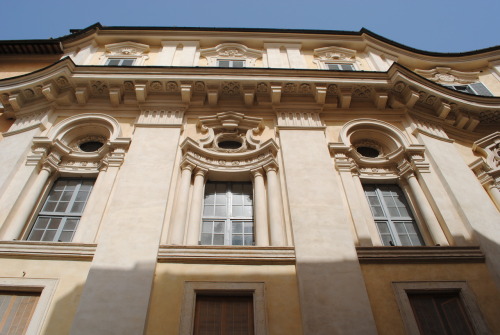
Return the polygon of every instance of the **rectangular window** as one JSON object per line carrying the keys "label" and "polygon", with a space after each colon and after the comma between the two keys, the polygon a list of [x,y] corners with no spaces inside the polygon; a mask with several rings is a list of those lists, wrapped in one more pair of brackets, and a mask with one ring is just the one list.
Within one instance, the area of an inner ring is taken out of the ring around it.
{"label": "rectangular window", "polygon": [[444,86],[460,92],[477,95],[484,96],[493,96],[493,94],[486,88],[484,84],[477,82],[478,83],[474,83],[466,85],[444,85]]}
{"label": "rectangular window", "polygon": [[382,241],[385,246],[420,246],[424,244],[416,223],[402,191],[397,185],[364,185],[363,187]]}
{"label": "rectangular window", "polygon": [[58,179],[54,184],[38,215],[34,224],[28,236],[27,240],[34,241],[70,242],[72,239],[94,184],[94,180],[82,179]]}
{"label": "rectangular window", "polygon": [[203,215],[200,243],[202,245],[254,245],[252,184],[247,182],[242,183],[232,182],[207,182],[205,189],[205,193]]}
{"label": "rectangular window", "polygon": [[254,335],[253,295],[212,295],[196,294],[196,300],[194,326],[194,335],[207,335],[211,334],[230,335],[238,334],[241,335]]}
{"label": "rectangular window", "polygon": [[471,323],[459,295],[459,292],[435,292],[431,293],[427,292],[423,293],[410,291],[407,295],[421,334],[426,335],[455,334],[471,335],[475,334]]}
{"label": "rectangular window", "polygon": [[328,70],[332,70],[347,71],[355,71],[354,65],[350,64],[332,63],[327,63],[324,65],[326,65]]}
{"label": "rectangular window", "polygon": [[111,66],[132,66],[134,63],[135,59],[119,58],[111,58],[107,60],[106,65]]}
{"label": "rectangular window", "polygon": [[5,291],[0,290],[0,334],[25,334],[40,296],[40,292],[27,292]]}
{"label": "rectangular window", "polygon": [[245,60],[217,60],[217,66],[220,67],[241,68],[244,68],[245,66]]}

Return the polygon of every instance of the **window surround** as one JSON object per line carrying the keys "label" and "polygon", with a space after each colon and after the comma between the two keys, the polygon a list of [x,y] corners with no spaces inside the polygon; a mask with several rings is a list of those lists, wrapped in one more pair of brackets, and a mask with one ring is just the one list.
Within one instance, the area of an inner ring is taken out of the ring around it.
{"label": "window surround", "polygon": [[243,67],[255,67],[256,60],[262,58],[263,51],[258,50],[249,48],[244,45],[236,43],[224,43],[220,44],[213,48],[201,49],[200,54],[201,56],[207,59],[208,66],[218,67],[218,60],[241,60],[245,62]]}
{"label": "window surround", "polygon": [[[120,138],[121,132],[119,123],[113,118],[104,114],[90,113],[70,117],[53,126],[44,136],[34,137],[33,141],[32,152],[28,155],[26,165],[38,168],[38,175],[30,184],[26,191],[22,193],[15,205],[22,214],[13,216],[8,220],[2,232],[2,238],[8,240],[18,239],[22,237],[26,238],[27,233],[33,224],[52,183],[59,177],[72,177],[76,176],[95,179],[101,171],[106,171],[110,166],[119,167],[123,163],[124,155],[130,144],[130,138]],[[89,140],[96,140],[103,141],[104,145],[96,151],[86,152],[79,148],[79,144]],[[95,198],[91,195],[88,200],[87,205]]]}
{"label": "window surround", "polygon": [[436,293],[449,292],[457,292],[465,308],[474,329],[477,334],[491,334],[476,303],[475,298],[473,293],[465,281],[423,281],[421,282],[393,282],[392,284],[407,334],[412,335],[420,335],[419,329],[408,296],[408,292]]}
{"label": "window surround", "polygon": [[[355,228],[358,235],[360,246],[382,246],[382,242],[362,188],[362,184],[371,184],[392,183],[400,186],[413,212],[422,237],[426,245],[435,245],[448,246],[449,242],[418,180],[423,174],[430,173],[429,164],[425,158],[425,147],[417,144],[411,144],[408,138],[396,127],[388,123],[378,120],[365,118],[348,121],[341,130],[339,143],[329,143],[329,149],[334,158],[336,168],[341,174],[344,187],[348,196],[349,205]],[[378,157],[364,157],[356,150],[357,146],[375,146],[379,153]]]}
{"label": "window surround", "polygon": [[0,278],[0,290],[7,291],[13,291],[40,292],[40,296],[26,332],[26,335],[30,335],[41,334],[42,326],[48,315],[48,310],[58,283],[58,279],[42,279],[20,278]]}
{"label": "window surround", "polygon": [[[360,68],[356,65],[356,51],[351,49],[344,48],[332,46],[322,48],[314,49],[314,58],[313,62],[316,64],[319,69],[329,70],[328,64],[349,65],[354,69],[350,71],[355,71]],[[347,71],[341,69],[338,71]]]}
{"label": "window surround", "polygon": [[133,59],[134,61],[133,66],[142,66],[149,57],[148,54],[150,50],[148,45],[147,45],[129,41],[124,42],[109,44],[105,45],[105,51],[101,58],[101,64],[106,66],[110,59]]}
{"label": "window surround", "polygon": [[196,293],[214,293],[236,294],[247,293],[252,294],[253,298],[254,312],[254,328],[255,334],[263,335],[267,334],[265,298],[265,284],[261,282],[188,282],[184,283],[184,296],[182,304],[180,325],[179,334],[192,334],[195,314]]}
{"label": "window surround", "polygon": [[[170,222],[170,229],[165,237],[169,244],[180,245],[198,245],[200,224],[202,216],[201,207],[203,200],[203,191],[206,180],[217,181],[253,181],[254,195],[254,214],[255,242],[256,246],[287,246],[286,238],[282,196],[280,186],[277,157],[278,147],[275,141],[270,139],[261,144],[260,136],[264,129],[261,118],[248,117],[241,113],[231,112],[222,112],[212,116],[200,117],[197,127],[200,134],[194,138],[188,137],[181,143],[182,157],[180,164],[180,179],[175,207]],[[217,143],[218,139],[227,140],[235,139],[242,144],[240,148],[234,149],[228,149],[220,148]],[[190,181],[194,174],[194,182]]]}

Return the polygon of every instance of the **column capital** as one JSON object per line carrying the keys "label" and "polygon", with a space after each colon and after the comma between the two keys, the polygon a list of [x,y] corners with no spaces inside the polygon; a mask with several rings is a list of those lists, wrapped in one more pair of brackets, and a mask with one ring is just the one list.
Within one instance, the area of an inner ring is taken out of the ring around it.
{"label": "column capital", "polygon": [[277,172],[278,170],[278,166],[276,162],[270,162],[263,166],[263,169],[267,172],[265,173],[272,171]]}
{"label": "column capital", "polygon": [[254,178],[260,176],[264,176],[264,171],[262,167],[258,167],[260,168],[256,168],[249,171],[252,173],[252,174]]}
{"label": "column capital", "polygon": [[187,161],[185,161],[181,163],[181,170],[188,170],[192,171],[194,170],[196,166],[192,163]]}
{"label": "column capital", "polygon": [[195,176],[200,176],[205,177],[209,170],[205,168],[200,167],[196,167],[194,171]]}

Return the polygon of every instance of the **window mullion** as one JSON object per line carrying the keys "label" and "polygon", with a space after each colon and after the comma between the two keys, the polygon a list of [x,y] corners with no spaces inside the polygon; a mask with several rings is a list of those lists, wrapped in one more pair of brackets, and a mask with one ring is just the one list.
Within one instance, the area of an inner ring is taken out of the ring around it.
{"label": "window mullion", "polygon": [[76,200],[76,198],[83,183],[83,180],[79,180],[81,181],[76,185],[71,198],[70,197],[70,202],[69,200],[68,205],[64,214],[66,215],[70,213]]}
{"label": "window mullion", "polygon": [[59,242],[60,241],[60,237],[64,227],[66,223],[67,217],[62,217],[61,219],[61,223],[60,223],[58,228],[55,234],[54,239],[55,242]]}
{"label": "window mullion", "polygon": [[227,193],[226,191],[227,199],[227,208],[228,208],[226,221],[225,230],[225,244],[228,245],[232,245],[231,241],[232,235],[231,237],[232,229],[232,216],[233,218],[232,208],[233,198],[232,200],[233,195],[232,190],[232,184],[228,183],[227,186]]}

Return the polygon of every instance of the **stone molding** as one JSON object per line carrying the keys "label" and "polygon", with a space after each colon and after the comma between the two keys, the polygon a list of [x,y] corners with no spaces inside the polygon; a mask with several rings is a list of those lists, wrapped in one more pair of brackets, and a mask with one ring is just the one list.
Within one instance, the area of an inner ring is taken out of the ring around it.
{"label": "stone molding", "polygon": [[205,169],[212,172],[230,172],[237,173],[246,172],[250,173],[250,171],[261,167],[271,162],[275,162],[278,149],[277,144],[271,139],[265,142],[257,149],[248,151],[232,153],[220,152],[213,151],[202,147],[195,141],[190,138],[186,138],[181,145],[182,152],[184,153],[181,165],[186,164],[191,164],[194,166]]}
{"label": "stone molding", "polygon": [[44,242],[22,241],[0,241],[0,257],[11,258],[39,259],[62,260],[77,260],[92,261],[97,245],[93,244],[68,243],[60,242]]}
{"label": "stone molding", "polygon": [[[96,114],[83,114],[70,117],[62,121],[53,127],[46,136],[36,137],[33,140],[32,152],[27,156],[27,165],[40,165],[52,172],[55,171],[73,173],[81,173],[89,175],[95,175],[101,170],[105,170],[109,166],[120,166],[123,162],[125,154],[131,142],[131,138],[124,138],[118,137],[121,133],[120,125],[115,119],[108,115],[95,113]],[[96,138],[103,139],[103,146],[95,152],[84,152],[76,145],[86,138]]]}
{"label": "stone molding", "polygon": [[497,131],[473,143],[472,150],[484,156],[469,164],[469,166],[476,175],[483,186],[491,185],[500,191],[500,131]]}
{"label": "stone molding", "polygon": [[[340,171],[348,171],[366,178],[387,179],[396,179],[415,172],[424,173],[429,171],[429,164],[425,158],[425,147],[421,145],[411,144],[406,136],[396,127],[388,123],[378,120],[365,118],[352,120],[345,124],[340,133],[340,138],[341,142],[328,144],[329,149],[334,158],[336,168]],[[380,154],[376,157],[363,157],[357,150],[357,146],[367,146],[375,148]]]}
{"label": "stone molding", "polygon": [[229,246],[180,246],[160,245],[158,256],[158,263],[180,263],[239,264],[255,265],[262,264],[295,264],[295,251],[293,247],[261,247]]}
{"label": "stone molding", "polygon": [[263,51],[258,50],[249,48],[244,45],[236,43],[224,43],[220,44],[213,48],[201,49],[200,54],[201,56],[206,58],[208,62],[208,66],[217,66],[217,59],[238,60],[245,60],[246,64],[246,67],[254,67],[256,60],[262,58]]}
{"label": "stone molding", "polygon": [[416,69],[415,72],[420,75],[428,79],[444,85],[463,84],[468,84],[473,83],[478,81],[479,75],[480,72],[463,72],[452,69],[448,67],[437,67],[430,70],[426,70]]}
{"label": "stone molding", "polygon": [[357,252],[360,263],[399,263],[403,264],[412,263],[485,263],[485,256],[478,246],[463,247],[447,246],[440,246],[404,247],[392,246],[390,247],[356,247]]}
{"label": "stone molding", "polygon": [[183,118],[184,114],[184,110],[180,108],[170,109],[152,108],[142,110],[140,115],[135,125],[141,127],[178,127],[182,126]]}

